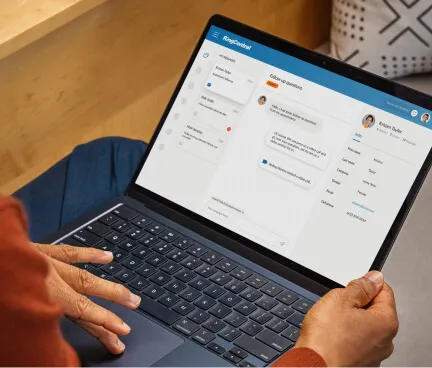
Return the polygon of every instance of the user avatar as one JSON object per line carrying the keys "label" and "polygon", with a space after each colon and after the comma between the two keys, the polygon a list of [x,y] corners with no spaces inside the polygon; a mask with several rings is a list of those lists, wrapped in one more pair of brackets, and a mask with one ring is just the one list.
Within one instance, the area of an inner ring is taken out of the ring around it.
{"label": "user avatar", "polygon": [[430,119],[430,114],[426,113],[424,113],[421,117],[422,124],[423,123],[428,123]]}
{"label": "user avatar", "polygon": [[365,116],[362,121],[362,124],[364,128],[372,128],[374,126],[375,122],[375,117],[373,115],[369,114]]}
{"label": "user avatar", "polygon": [[260,98],[259,96],[258,103],[259,105],[263,105],[265,104],[267,100],[266,96],[261,96]]}

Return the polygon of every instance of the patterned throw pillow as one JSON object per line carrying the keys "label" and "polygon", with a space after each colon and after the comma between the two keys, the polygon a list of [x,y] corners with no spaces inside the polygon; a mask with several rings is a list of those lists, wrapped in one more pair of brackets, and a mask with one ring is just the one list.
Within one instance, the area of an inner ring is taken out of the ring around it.
{"label": "patterned throw pillow", "polygon": [[338,59],[380,75],[390,78],[398,77],[413,73],[420,73],[432,71],[432,0],[333,0],[333,8],[331,38],[331,56]]}

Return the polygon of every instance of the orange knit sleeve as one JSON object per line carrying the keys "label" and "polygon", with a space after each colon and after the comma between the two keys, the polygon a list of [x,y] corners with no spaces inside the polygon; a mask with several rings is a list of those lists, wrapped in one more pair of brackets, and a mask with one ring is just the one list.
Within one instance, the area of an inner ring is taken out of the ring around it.
{"label": "orange knit sleeve", "polygon": [[326,363],[322,357],[312,349],[301,347],[303,348],[295,348],[286,353],[279,358],[276,362],[272,364],[272,367],[327,367]]}

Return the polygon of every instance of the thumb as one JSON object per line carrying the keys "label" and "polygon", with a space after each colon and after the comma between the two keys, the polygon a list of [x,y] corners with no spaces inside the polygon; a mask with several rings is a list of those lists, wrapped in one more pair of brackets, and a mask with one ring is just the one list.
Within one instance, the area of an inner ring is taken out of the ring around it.
{"label": "thumb", "polygon": [[381,272],[375,271],[369,271],[364,277],[351,281],[346,288],[345,291],[346,300],[355,307],[362,308],[369,304],[377,295],[383,287],[384,283],[384,278]]}

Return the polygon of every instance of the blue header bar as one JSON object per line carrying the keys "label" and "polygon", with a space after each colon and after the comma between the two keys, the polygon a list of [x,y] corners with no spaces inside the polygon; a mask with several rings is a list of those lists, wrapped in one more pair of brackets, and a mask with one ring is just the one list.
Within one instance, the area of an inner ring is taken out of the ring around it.
{"label": "blue header bar", "polygon": [[[432,130],[432,117],[431,112],[421,107],[370,87],[314,65],[237,35],[212,25],[205,39],[275,67],[340,93],[417,124]],[[424,113],[428,113],[431,118],[428,125],[421,122],[421,117]],[[412,116],[413,110],[417,110],[417,115]]]}

